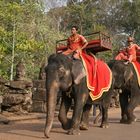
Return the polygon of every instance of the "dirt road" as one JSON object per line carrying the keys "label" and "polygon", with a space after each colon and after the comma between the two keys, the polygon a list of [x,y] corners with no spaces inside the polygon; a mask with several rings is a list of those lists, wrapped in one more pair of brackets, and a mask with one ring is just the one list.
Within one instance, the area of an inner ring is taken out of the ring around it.
{"label": "dirt road", "polygon": [[[109,119],[110,127],[107,129],[102,129],[98,126],[100,125],[94,126],[93,123],[93,118],[91,115],[90,122],[90,127],[88,131],[81,131],[81,134],[76,136],[71,136],[66,134],[66,130],[65,132],[61,127],[60,123],[58,121],[57,117],[56,117],[54,122],[50,140],[139,140],[140,134],[140,107],[137,107],[135,111],[135,115],[137,116],[138,120],[138,121],[130,125],[124,124],[126,125],[122,124],[119,123],[120,117],[120,109],[110,109],[109,112]],[[44,140],[45,138],[43,133],[45,121],[45,114],[42,114],[42,119],[41,117],[38,119],[31,117],[25,120],[15,121],[11,121],[8,125],[0,124],[0,140]]]}

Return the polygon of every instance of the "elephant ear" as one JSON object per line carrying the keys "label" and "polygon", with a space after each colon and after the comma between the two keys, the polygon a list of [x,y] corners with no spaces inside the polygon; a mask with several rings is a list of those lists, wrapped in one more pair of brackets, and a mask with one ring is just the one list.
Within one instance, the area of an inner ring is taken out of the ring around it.
{"label": "elephant ear", "polygon": [[81,81],[86,75],[86,73],[82,63],[80,60],[76,60],[73,62],[72,71],[73,81],[75,84],[79,84]]}
{"label": "elephant ear", "polygon": [[124,71],[124,75],[125,83],[126,83],[132,78],[133,74],[132,70],[128,68],[129,69],[126,69],[125,73]]}

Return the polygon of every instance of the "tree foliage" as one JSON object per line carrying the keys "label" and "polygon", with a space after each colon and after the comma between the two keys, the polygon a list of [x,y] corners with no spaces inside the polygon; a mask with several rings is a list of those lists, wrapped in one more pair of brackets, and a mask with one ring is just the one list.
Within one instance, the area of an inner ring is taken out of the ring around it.
{"label": "tree foliage", "polygon": [[[14,66],[18,63],[22,58],[26,64],[27,68],[27,73],[29,77],[34,78],[38,77],[39,69],[43,62],[51,53],[55,52],[55,44],[56,40],[67,38],[69,35],[70,29],[72,25],[78,25],[80,29],[80,33],[85,34],[97,31],[101,31],[111,35],[113,47],[112,52],[107,52],[99,54],[98,56],[108,61],[108,60],[113,58],[113,56],[120,47],[125,46],[126,39],[128,35],[132,35],[135,31],[134,37],[139,44],[140,36],[139,32],[140,24],[140,0],[117,0],[119,1],[113,0],[59,0],[20,0],[0,0],[0,68],[0,75],[2,75],[10,80],[11,68],[13,62]],[[14,49],[14,60],[12,62],[13,50]]]}
{"label": "tree foliage", "polygon": [[[36,1],[31,1],[25,0],[21,2],[17,1],[12,1],[8,0],[10,1],[0,1],[0,52],[1,50],[0,57],[0,62],[1,68],[0,75],[5,75],[8,79],[10,75],[10,68],[12,64],[11,60],[12,56],[12,52],[13,48],[15,51],[14,56],[14,68],[18,61],[22,59],[24,60],[24,61],[27,65],[27,72],[30,76],[31,77],[35,77],[39,69],[39,67],[46,57],[55,50],[55,42],[57,38],[60,35],[52,28],[50,28],[50,24],[51,24],[45,12],[45,9],[40,2]],[[14,44],[14,48],[13,47]]]}

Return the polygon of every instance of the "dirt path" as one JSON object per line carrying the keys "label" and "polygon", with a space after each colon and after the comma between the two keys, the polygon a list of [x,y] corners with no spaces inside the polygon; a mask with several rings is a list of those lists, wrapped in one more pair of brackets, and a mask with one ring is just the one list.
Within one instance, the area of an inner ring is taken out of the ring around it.
{"label": "dirt path", "polygon": [[[90,120],[90,127],[88,131],[81,131],[81,134],[77,136],[70,136],[66,134],[66,130],[65,132],[61,127],[60,122],[59,124],[58,120],[56,116],[53,124],[53,128],[51,134],[51,140],[99,140],[139,140],[140,134],[140,107],[136,107],[135,113],[138,119],[139,120],[131,125],[127,125],[121,124],[119,123],[120,115],[120,109],[110,109],[109,112],[109,119],[110,127],[107,129],[101,129],[98,125],[94,126],[93,123],[93,118],[91,115]],[[15,121],[11,121],[8,125],[0,124],[0,140],[41,140],[45,139],[43,132],[44,128],[45,120],[45,114],[38,114],[36,118],[34,114],[32,114],[32,117],[26,116],[26,119],[17,120]]]}

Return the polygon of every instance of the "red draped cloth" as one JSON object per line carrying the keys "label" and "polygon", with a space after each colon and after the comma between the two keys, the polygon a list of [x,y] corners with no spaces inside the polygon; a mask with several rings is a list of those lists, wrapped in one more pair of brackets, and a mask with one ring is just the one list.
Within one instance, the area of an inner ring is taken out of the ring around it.
{"label": "red draped cloth", "polygon": [[132,63],[136,72],[139,86],[140,86],[140,62],[136,61],[132,62]]}
{"label": "red draped cloth", "polygon": [[92,100],[95,100],[99,98],[103,95],[104,92],[108,91],[111,86],[112,78],[112,73],[110,69],[109,68],[106,63],[101,60],[98,60],[93,54],[89,55],[83,52],[80,55],[82,59],[83,64],[85,68],[87,76],[87,87],[89,88],[90,92],[90,96]]}

